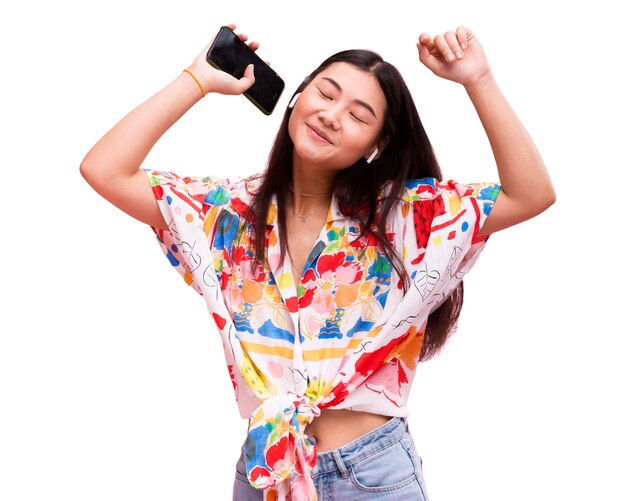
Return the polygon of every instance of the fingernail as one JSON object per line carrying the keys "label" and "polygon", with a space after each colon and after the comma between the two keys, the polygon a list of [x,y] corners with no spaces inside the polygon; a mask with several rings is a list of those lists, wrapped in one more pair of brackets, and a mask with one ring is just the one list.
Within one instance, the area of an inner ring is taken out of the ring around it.
{"label": "fingernail", "polygon": [[466,49],[467,46],[466,43],[462,42],[464,43],[461,43],[461,45],[462,49]]}
{"label": "fingernail", "polygon": [[456,51],[455,53],[457,57],[458,59],[459,57],[459,59],[463,57],[463,55],[461,51]]}
{"label": "fingernail", "polygon": [[446,59],[447,57],[448,61],[452,61],[454,59],[454,55],[450,53],[448,55],[447,53]]}

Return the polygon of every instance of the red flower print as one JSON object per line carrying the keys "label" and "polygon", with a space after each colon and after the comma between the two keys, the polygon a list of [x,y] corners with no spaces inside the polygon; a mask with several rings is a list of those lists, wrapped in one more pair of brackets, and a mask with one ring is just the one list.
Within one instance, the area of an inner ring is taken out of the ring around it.
{"label": "red flower print", "polygon": [[246,252],[246,248],[242,246],[234,245],[233,245],[231,258],[233,263],[239,265],[244,257]]}
{"label": "red flower print", "polygon": [[236,393],[237,388],[237,384],[235,380],[234,370],[234,366],[229,364],[227,364],[227,366],[231,382]]}
{"label": "red flower print", "polygon": [[324,255],[319,258],[316,268],[319,275],[321,276],[328,271],[335,272],[338,266],[344,263],[345,256],[345,252],[336,252],[338,253]]}
{"label": "red flower print", "polygon": [[226,323],[226,319],[222,317],[218,314],[216,313],[212,313],[212,315],[216,324],[220,330],[223,329]]}
{"label": "red flower print", "polygon": [[444,213],[445,209],[444,203],[441,197],[437,197],[430,200],[415,201],[413,204],[414,210],[413,215],[415,227],[417,243],[418,248],[425,248],[428,242],[430,235],[432,222],[434,218]]}
{"label": "red flower print", "polygon": [[283,459],[285,455],[289,442],[288,440],[288,436],[283,436],[274,444],[267,449],[266,454],[266,460],[269,467],[273,469],[277,461]]}
{"label": "red flower print", "polygon": [[162,187],[163,186],[157,185],[153,186],[152,185],[152,189],[156,199],[161,200],[163,199],[164,191]]}

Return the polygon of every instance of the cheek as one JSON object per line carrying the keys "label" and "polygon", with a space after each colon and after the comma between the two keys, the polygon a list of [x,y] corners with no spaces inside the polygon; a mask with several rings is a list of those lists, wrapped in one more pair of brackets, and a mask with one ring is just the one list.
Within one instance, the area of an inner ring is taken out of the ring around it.
{"label": "cheek", "polygon": [[295,134],[296,128],[296,120],[294,116],[294,115],[293,111],[289,118],[288,125],[288,133],[293,143]]}
{"label": "cheek", "polygon": [[343,146],[345,146],[346,150],[352,152],[352,154],[357,156],[364,155],[374,141],[374,137],[370,134],[364,134],[357,125],[356,127],[347,127],[345,130],[346,134],[344,136]]}

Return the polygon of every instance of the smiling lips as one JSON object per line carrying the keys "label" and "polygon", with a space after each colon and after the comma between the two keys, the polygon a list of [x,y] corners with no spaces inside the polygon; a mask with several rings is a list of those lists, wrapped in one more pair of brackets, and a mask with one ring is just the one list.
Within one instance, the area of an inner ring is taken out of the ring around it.
{"label": "smiling lips", "polygon": [[330,140],[328,136],[320,129],[313,126],[307,124],[307,132],[312,138],[318,142],[326,144],[334,144]]}

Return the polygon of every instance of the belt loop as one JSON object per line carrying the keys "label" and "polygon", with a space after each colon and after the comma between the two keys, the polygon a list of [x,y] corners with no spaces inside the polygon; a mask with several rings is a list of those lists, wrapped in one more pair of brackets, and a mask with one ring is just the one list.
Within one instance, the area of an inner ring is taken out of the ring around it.
{"label": "belt loop", "polygon": [[348,476],[348,471],[341,457],[341,454],[338,449],[333,449],[331,452],[338,466],[341,473],[342,478],[347,478]]}

